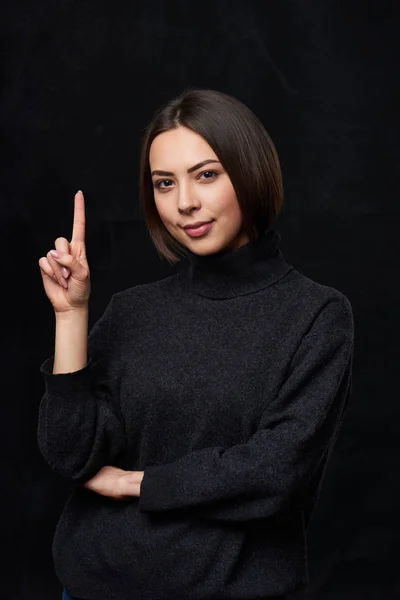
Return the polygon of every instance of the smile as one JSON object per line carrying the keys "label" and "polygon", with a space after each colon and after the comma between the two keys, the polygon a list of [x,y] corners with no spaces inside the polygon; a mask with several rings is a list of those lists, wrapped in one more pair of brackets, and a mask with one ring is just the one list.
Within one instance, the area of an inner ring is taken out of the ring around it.
{"label": "smile", "polygon": [[210,231],[213,225],[213,222],[209,222],[211,223],[207,223],[195,228],[185,228],[184,231],[191,237],[199,237],[204,235]]}

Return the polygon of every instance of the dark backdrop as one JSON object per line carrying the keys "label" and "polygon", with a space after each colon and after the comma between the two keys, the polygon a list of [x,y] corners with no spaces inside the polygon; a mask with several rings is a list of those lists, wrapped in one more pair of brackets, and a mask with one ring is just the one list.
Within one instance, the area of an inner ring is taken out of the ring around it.
{"label": "dark backdrop", "polygon": [[309,277],[345,292],[354,307],[356,344],[352,402],[335,451],[309,535],[311,585],[307,600],[393,600],[400,597],[400,578],[398,566],[400,400],[398,390],[399,260],[399,87],[398,71],[399,3],[382,0],[250,1],[208,2],[153,0],[124,2],[53,0],[3,2],[0,17],[2,55],[1,106],[1,282],[4,320],[2,328],[1,511],[2,569],[0,593],[1,600],[59,599],[61,590],[53,572],[51,545],[53,531],[70,488],[52,473],[37,449],[36,435],[38,407],[44,388],[38,367],[54,348],[54,316],[42,284],[37,260],[51,249],[57,236],[71,237],[74,193],[81,188],[86,198],[88,256],[92,277],[90,325],[99,317],[113,293],[130,286],[167,276],[173,268],[161,261],[151,243],[138,208],[137,175],[140,136],[154,109],[189,85],[217,89],[234,95],[250,106],[269,131],[281,156],[287,202],[276,226],[282,235],[281,247],[287,261]]}

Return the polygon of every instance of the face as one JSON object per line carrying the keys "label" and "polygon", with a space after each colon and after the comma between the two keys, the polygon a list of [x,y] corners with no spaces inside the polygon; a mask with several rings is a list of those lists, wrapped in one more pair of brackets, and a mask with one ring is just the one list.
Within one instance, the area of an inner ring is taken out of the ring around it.
{"label": "face", "polygon": [[[183,126],[159,134],[153,141],[150,148],[149,161],[154,189],[155,204],[161,219],[167,229],[176,240],[196,254],[204,255],[237,248],[250,241],[242,229],[242,215],[234,189],[229,177],[216,155],[204,138]],[[199,229],[185,230],[184,226],[198,222],[206,222],[211,224]]]}

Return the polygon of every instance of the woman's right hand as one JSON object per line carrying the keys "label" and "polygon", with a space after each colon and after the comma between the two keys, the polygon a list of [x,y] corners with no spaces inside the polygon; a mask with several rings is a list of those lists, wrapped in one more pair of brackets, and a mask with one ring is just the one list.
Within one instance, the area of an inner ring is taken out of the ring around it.
{"label": "woman's right hand", "polygon": [[90,272],[86,256],[85,239],[85,207],[83,193],[79,190],[75,195],[73,230],[71,241],[61,237],[55,240],[55,248],[59,254],[59,258],[53,257],[50,251],[38,261],[46,294],[50,301],[56,314],[64,313],[69,311],[88,307],[91,286],[90,281]]}

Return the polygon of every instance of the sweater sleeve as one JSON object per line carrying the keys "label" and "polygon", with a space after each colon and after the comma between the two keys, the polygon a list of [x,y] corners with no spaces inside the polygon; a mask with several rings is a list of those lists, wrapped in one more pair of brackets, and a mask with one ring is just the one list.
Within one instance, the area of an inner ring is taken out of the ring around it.
{"label": "sweater sleeve", "polygon": [[286,377],[276,398],[268,403],[256,431],[248,441],[231,447],[217,446],[196,450],[169,464],[151,466],[145,469],[141,486],[139,506],[142,512],[190,509],[198,516],[225,521],[245,521],[279,515],[304,493],[312,477],[335,438],[351,393],[354,334],[353,316],[350,302],[342,295],[329,303],[320,311],[308,333],[303,337],[291,361]]}
{"label": "sweater sleeve", "polygon": [[92,327],[88,337],[88,361],[86,367],[74,372],[53,374],[54,354],[43,362],[40,368],[45,384],[45,391],[40,402],[37,434],[39,448],[43,456],[51,468],[66,479],[79,483],[87,481],[104,465],[113,464],[125,446],[125,433],[123,424],[118,412],[116,400],[113,394],[107,371],[108,359],[108,340],[114,294],[104,312]]}

